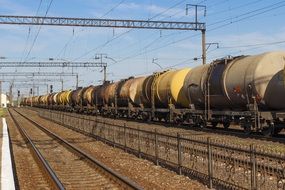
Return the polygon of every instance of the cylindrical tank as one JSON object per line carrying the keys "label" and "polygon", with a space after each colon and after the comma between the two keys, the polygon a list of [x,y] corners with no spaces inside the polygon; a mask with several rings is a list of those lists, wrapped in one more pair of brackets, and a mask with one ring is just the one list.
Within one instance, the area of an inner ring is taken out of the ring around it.
{"label": "cylindrical tank", "polygon": [[81,104],[82,92],[83,88],[81,87],[76,90],[72,91],[70,97],[71,95],[71,102],[70,102],[72,106],[80,106]]}
{"label": "cylindrical tank", "polygon": [[119,82],[115,82],[117,83],[114,83],[107,85],[104,91],[104,100],[107,105],[111,106],[115,106],[115,99],[116,89],[119,84]]}
{"label": "cylindrical tank", "polygon": [[41,100],[41,96],[37,96],[36,101],[37,105],[39,105]]}
{"label": "cylindrical tank", "polygon": [[184,82],[186,76],[189,72],[191,68],[186,68],[179,70],[171,70],[158,73],[154,73],[153,75],[146,77],[142,84],[138,84],[138,94],[140,94],[140,100],[144,107],[150,107],[152,99],[151,94],[153,88],[155,104],[156,107],[162,107],[164,108],[169,106],[169,104],[173,104],[177,107],[189,107],[189,101],[187,97],[183,92],[183,88]]}
{"label": "cylindrical tank", "polygon": [[29,106],[30,106],[32,102],[32,98],[30,97],[29,96],[26,100],[26,105]]}
{"label": "cylindrical tank", "polygon": [[141,86],[138,87],[138,93],[140,94],[140,98],[141,104],[145,107],[151,107],[151,90],[152,86],[155,76],[155,74],[154,74],[152,75],[151,75],[145,78],[145,79],[141,85]]}
{"label": "cylindrical tank", "polygon": [[205,97],[204,96],[205,86],[204,86],[207,79],[207,73],[210,65],[208,64],[200,66],[199,66],[192,69],[191,70],[187,75],[185,79],[183,87],[183,91],[185,95],[188,99],[188,102],[195,105],[196,108],[204,108]]}
{"label": "cylindrical tank", "polygon": [[91,85],[92,86],[86,87],[86,89],[82,91],[84,91],[82,97],[82,105],[85,106],[89,105],[93,105],[93,92],[95,89],[95,87]]}
{"label": "cylindrical tank", "polygon": [[66,90],[68,91],[64,91],[61,95],[60,100],[61,101],[63,105],[68,105],[69,103],[69,97],[71,93],[71,90]]}
{"label": "cylindrical tank", "polygon": [[58,92],[54,94],[53,97],[52,104],[55,105],[57,104],[57,97],[59,93],[60,92]]}
{"label": "cylindrical tank", "polygon": [[43,104],[46,105],[48,104],[48,96],[50,95],[46,94],[48,95],[44,95],[43,100]]}
{"label": "cylindrical tank", "polygon": [[56,93],[52,93],[48,95],[48,105],[52,105],[53,103],[53,95]]}
{"label": "cylindrical tank", "polygon": [[56,97],[56,101],[57,105],[63,105],[62,98],[62,96],[65,91],[61,91],[63,92],[59,92]]}
{"label": "cylindrical tank", "polygon": [[131,83],[129,89],[129,98],[132,104],[136,106],[141,106],[139,105],[143,102],[141,102],[141,98],[139,97],[141,97],[142,87],[143,81],[147,78],[145,77],[141,77],[137,78],[134,78]]}
{"label": "cylindrical tank", "polygon": [[32,103],[33,105],[37,105],[38,103],[38,96],[33,96],[32,99]]}
{"label": "cylindrical tank", "polygon": [[40,95],[42,96],[39,96],[39,102],[37,103],[42,104],[43,104],[44,95]]}
{"label": "cylindrical tank", "polygon": [[[211,73],[209,79],[210,99],[211,107],[218,109],[230,109],[246,110],[248,104],[254,104],[254,98],[261,109],[285,109],[285,101],[283,101],[285,94],[283,71],[285,63],[285,52],[271,52],[253,56],[242,56],[227,60],[227,59],[216,61],[212,66],[208,65],[204,65],[193,69],[186,77],[185,86],[187,88],[186,92],[190,101],[197,107],[203,108],[205,100],[205,87],[207,82],[208,74]],[[210,67],[212,71],[209,72]]]}
{"label": "cylindrical tank", "polygon": [[26,106],[27,106],[27,98],[23,98],[21,101],[21,105]]}
{"label": "cylindrical tank", "polygon": [[94,92],[94,100],[93,100],[95,105],[101,107],[99,106],[103,106],[104,102],[104,98],[103,93],[104,90],[106,85],[105,86],[103,85],[99,85],[101,86],[97,86],[96,90]]}
{"label": "cylindrical tank", "polygon": [[129,78],[130,79],[120,81],[117,87],[117,94],[118,96],[117,101],[117,105],[122,107],[126,107],[128,106],[130,91],[130,87],[132,83],[134,80],[134,78],[133,77]]}
{"label": "cylindrical tank", "polygon": [[225,94],[231,103],[232,107],[234,104],[235,106],[244,107],[249,100],[251,102],[252,97],[256,97],[257,101],[263,109],[285,109],[285,103],[284,99],[285,95],[285,89],[283,85],[284,83],[283,70],[285,63],[285,52],[270,52],[259,55],[253,56],[248,56],[241,59],[234,60],[229,64],[224,73],[223,81]]}
{"label": "cylindrical tank", "polygon": [[175,107],[189,107],[189,103],[190,103],[185,95],[182,91],[182,89],[186,75],[190,72],[190,68],[186,68],[184,69],[176,70],[172,70],[165,72],[161,74],[155,79],[154,86],[154,94],[156,106],[161,107],[168,107],[170,103],[171,104],[175,105]]}

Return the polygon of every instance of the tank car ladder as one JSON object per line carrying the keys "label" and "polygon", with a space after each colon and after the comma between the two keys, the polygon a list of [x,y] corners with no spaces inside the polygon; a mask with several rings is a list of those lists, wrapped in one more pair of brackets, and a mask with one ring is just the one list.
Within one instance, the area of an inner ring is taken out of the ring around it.
{"label": "tank car ladder", "polygon": [[152,121],[153,118],[155,118],[155,95],[154,97],[155,91],[155,85],[157,81],[157,79],[160,75],[161,74],[160,72],[156,72],[154,75],[154,77],[153,81],[151,85],[151,113],[150,117]]}
{"label": "tank car ladder", "polygon": [[204,114],[204,118],[207,122],[208,121],[211,119],[212,116],[211,109],[210,90],[210,81],[212,74],[213,69],[214,69],[216,64],[215,63],[214,61],[213,63],[211,63],[209,68],[207,72],[206,82],[204,88],[205,88],[204,92],[205,90],[205,103]]}

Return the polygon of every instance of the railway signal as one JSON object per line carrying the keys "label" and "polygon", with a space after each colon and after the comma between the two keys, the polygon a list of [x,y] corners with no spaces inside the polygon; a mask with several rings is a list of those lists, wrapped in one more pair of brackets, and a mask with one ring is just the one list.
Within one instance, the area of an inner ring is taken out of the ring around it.
{"label": "railway signal", "polygon": [[53,85],[50,85],[50,93],[53,93]]}

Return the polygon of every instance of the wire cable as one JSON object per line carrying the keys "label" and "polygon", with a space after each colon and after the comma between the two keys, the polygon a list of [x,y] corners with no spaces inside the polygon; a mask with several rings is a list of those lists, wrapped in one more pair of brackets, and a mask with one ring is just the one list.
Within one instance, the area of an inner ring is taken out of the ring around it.
{"label": "wire cable", "polygon": [[[115,36],[111,39],[105,42],[105,43],[98,46],[86,52],[73,60],[74,61],[78,60],[82,58],[99,49],[101,49],[113,41],[125,35],[134,30],[136,29],[133,28],[131,29],[130,29],[116,36]],[[180,1],[176,3],[170,7],[159,13],[158,13],[147,20],[149,21],[163,14],[177,6],[178,6],[187,0],[183,0],[181,1]]]}
{"label": "wire cable", "polygon": [[[35,37],[29,50],[27,55],[26,56],[24,63],[25,62],[27,61],[30,54],[36,42],[42,27],[42,25],[40,25]],[[44,17],[46,17],[50,9],[53,2],[53,0],[51,0],[45,13]]]}
{"label": "wire cable", "polygon": [[[282,1],[266,7],[264,7],[258,10],[263,10],[265,11],[263,11],[259,12],[252,15],[247,16],[239,19],[238,20],[230,21],[222,25],[212,28],[206,31],[209,33],[210,31],[214,31],[225,27],[244,20],[260,15],[273,10],[281,8],[285,6],[285,4],[281,4],[280,6],[280,3],[284,3],[285,1]],[[194,35],[188,36],[178,40],[167,43],[155,48],[149,50],[147,53],[153,52],[158,50],[180,42],[188,39],[193,37],[200,36],[200,34],[196,34]],[[147,52],[144,52],[139,52],[139,53],[129,56],[117,61],[117,62],[121,62],[141,55],[145,53]],[[269,9],[267,9],[265,10],[264,9],[269,7],[273,7]],[[252,13],[257,11],[253,9]],[[211,26],[215,24],[210,24]],[[249,12],[245,13],[248,14]],[[275,5],[274,6],[274,7],[271,6]],[[246,14],[241,14],[244,15]],[[240,17],[239,15],[238,18]],[[228,20],[227,18],[226,20]]]}
{"label": "wire cable", "polygon": [[[23,59],[28,47],[28,43],[30,38],[32,28],[34,27],[30,26],[29,25],[28,35],[27,35],[25,43],[23,53],[22,51],[22,55],[20,61],[21,63]],[[36,15],[37,17],[42,4],[42,0],[40,0],[40,2],[36,11],[35,17]]]}

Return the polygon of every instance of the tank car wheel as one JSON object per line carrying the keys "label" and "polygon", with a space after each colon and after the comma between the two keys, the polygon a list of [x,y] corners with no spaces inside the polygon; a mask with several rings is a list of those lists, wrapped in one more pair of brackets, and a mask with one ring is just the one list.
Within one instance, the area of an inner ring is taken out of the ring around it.
{"label": "tank car wheel", "polygon": [[243,129],[244,127],[244,132],[246,135],[250,135],[252,131],[251,130],[251,124],[244,124]]}
{"label": "tank car wheel", "polygon": [[226,130],[227,129],[230,127],[230,122],[223,122],[223,126]]}
{"label": "tank car wheel", "polygon": [[218,123],[219,122],[211,122],[212,127],[215,128],[217,127]]}
{"label": "tank car wheel", "polygon": [[274,132],[273,126],[267,126],[263,127],[262,131],[261,131],[263,136],[270,137],[273,135],[273,130]]}
{"label": "tank car wheel", "polygon": [[204,128],[207,127],[207,122],[202,120],[198,123],[198,127],[200,128]]}
{"label": "tank car wheel", "polygon": [[282,130],[284,127],[282,124],[277,124],[277,126],[276,124],[272,134],[274,135],[278,135]]}

